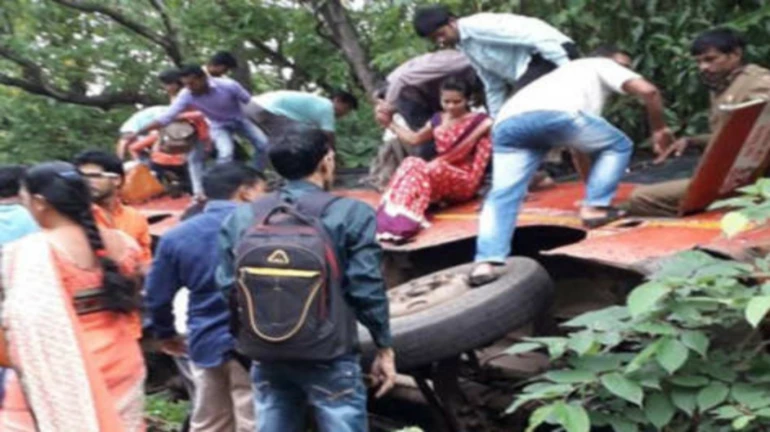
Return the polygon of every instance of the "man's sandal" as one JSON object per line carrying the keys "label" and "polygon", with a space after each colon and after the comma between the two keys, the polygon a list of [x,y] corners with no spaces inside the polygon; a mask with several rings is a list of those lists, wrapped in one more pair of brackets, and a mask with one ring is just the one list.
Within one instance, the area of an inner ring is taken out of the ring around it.
{"label": "man's sandal", "polygon": [[606,214],[603,216],[588,218],[583,218],[582,221],[583,226],[589,229],[593,229],[607,224],[624,217],[627,215],[627,212],[621,209],[616,208],[612,207],[606,207]]}
{"label": "man's sandal", "polygon": [[[499,273],[495,270],[494,266],[486,263],[475,265],[468,275],[468,280],[469,284],[473,287],[478,287],[490,283],[494,281],[499,278]],[[489,265],[490,271],[478,272],[479,268],[484,265]]]}

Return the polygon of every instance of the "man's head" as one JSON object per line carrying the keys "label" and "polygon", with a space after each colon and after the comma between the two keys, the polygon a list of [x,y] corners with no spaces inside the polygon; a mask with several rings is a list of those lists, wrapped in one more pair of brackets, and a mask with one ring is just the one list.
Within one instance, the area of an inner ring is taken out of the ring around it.
{"label": "man's head", "polygon": [[691,53],[696,60],[701,78],[709,88],[720,88],[729,75],[743,65],[743,59],[746,43],[740,35],[731,29],[723,28],[717,28],[702,33],[692,42]]}
{"label": "man's head", "polygon": [[358,107],[358,102],[356,97],[350,93],[345,91],[338,91],[333,94],[331,99],[333,103],[334,110],[336,119],[343,117],[353,110],[356,110]]}
{"label": "man's head", "polygon": [[237,59],[230,53],[226,51],[219,51],[210,58],[207,64],[207,70],[211,76],[218,77],[226,75],[238,67]]}
{"label": "man's head", "polygon": [[239,202],[250,202],[256,199],[265,192],[266,186],[266,179],[264,175],[256,169],[239,162],[231,162],[215,165],[206,171],[203,178],[203,189],[208,200],[227,200]]}
{"label": "man's head", "polygon": [[459,42],[460,36],[455,17],[446,6],[440,5],[432,5],[418,8],[412,22],[417,34],[421,37],[430,39],[435,43],[441,46],[454,46]]}
{"label": "man's head", "polygon": [[329,147],[326,134],[322,130],[304,126],[298,126],[292,128],[280,136],[278,140],[271,145],[269,152],[270,160],[277,173],[288,180],[298,180],[303,179],[313,182],[327,190],[331,189],[334,179],[335,166],[334,151]]}
{"label": "man's head", "polygon": [[18,197],[21,182],[26,170],[24,166],[20,165],[0,165],[0,200],[14,199]]}
{"label": "man's head", "polygon": [[167,94],[172,100],[179,93],[184,86],[181,79],[180,71],[177,69],[169,69],[164,71],[159,74],[158,78]]}
{"label": "man's head", "polygon": [[78,154],[74,158],[73,163],[88,181],[92,197],[97,204],[101,204],[115,197],[123,183],[125,175],[122,162],[115,154],[101,150],[94,149],[84,151]]}
{"label": "man's head", "polygon": [[599,45],[588,57],[601,57],[608,58],[627,68],[632,68],[632,57],[629,52],[612,45]]}
{"label": "man's head", "polygon": [[180,78],[185,87],[189,89],[192,94],[202,94],[208,92],[208,80],[205,72],[200,65],[194,64],[183,66],[180,70]]}

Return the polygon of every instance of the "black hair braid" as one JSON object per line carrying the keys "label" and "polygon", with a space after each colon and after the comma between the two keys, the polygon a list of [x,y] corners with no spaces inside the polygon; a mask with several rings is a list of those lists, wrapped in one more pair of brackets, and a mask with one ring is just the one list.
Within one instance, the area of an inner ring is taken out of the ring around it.
{"label": "black hair braid", "polygon": [[103,275],[102,288],[105,292],[104,304],[106,309],[120,313],[131,313],[140,307],[137,287],[132,280],[121,273],[116,262],[107,256],[105,245],[90,209],[83,211],[77,221],[83,228],[92,249],[99,259]]}

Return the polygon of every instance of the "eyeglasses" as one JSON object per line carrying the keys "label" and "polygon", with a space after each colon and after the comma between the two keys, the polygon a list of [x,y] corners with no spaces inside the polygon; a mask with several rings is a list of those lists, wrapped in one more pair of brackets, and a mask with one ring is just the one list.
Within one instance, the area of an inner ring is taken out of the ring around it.
{"label": "eyeglasses", "polygon": [[83,175],[82,176],[88,179],[115,179],[120,177],[118,174],[109,172],[85,172],[81,174]]}

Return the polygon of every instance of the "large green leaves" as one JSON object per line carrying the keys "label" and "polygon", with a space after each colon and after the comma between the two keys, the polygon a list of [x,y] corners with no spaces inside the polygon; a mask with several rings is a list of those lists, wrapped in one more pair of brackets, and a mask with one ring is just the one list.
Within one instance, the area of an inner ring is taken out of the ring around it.
{"label": "large green leaves", "polygon": [[661,393],[654,393],[645,400],[644,410],[647,417],[654,426],[660,430],[665,426],[669,424],[675,413],[675,408],[674,406],[666,395]]}
{"label": "large green leaves", "polygon": [[671,338],[665,338],[657,349],[656,356],[657,361],[670,373],[676,372],[687,360],[689,351],[685,345],[677,339]]}
{"label": "large green leaves", "polygon": [[632,291],[628,298],[628,308],[632,316],[638,316],[652,311],[658,301],[665,297],[670,291],[670,289],[664,285],[656,282],[649,282],[638,287]]}
{"label": "large green leaves", "polygon": [[697,405],[701,411],[706,411],[724,402],[729,394],[729,388],[724,384],[720,382],[713,382],[700,391],[697,396]]}
{"label": "large green leaves", "polygon": [[618,373],[610,373],[601,377],[601,383],[608,391],[617,396],[635,404],[641,406],[644,396],[642,388],[639,384]]}
{"label": "large green leaves", "polygon": [[757,327],[759,324],[765,317],[770,309],[770,296],[761,296],[750,299],[745,312],[746,318],[752,326]]}

